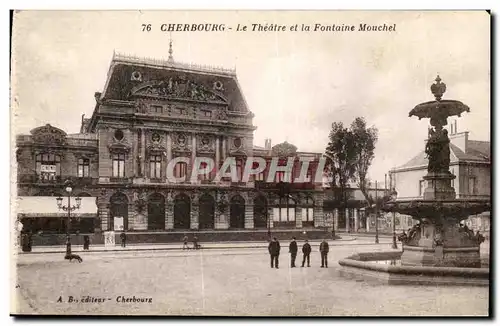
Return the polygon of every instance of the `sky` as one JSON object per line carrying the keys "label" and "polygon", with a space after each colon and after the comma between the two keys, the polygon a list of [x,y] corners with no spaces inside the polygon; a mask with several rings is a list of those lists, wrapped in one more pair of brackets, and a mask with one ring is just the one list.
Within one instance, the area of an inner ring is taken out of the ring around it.
{"label": "sky", "polygon": [[[462,101],[472,109],[458,118],[458,131],[469,131],[470,139],[490,141],[490,17],[486,12],[414,11],[403,12],[389,11],[170,11],[23,11],[15,13],[13,31],[11,121],[12,133],[27,133],[35,127],[49,123],[70,133],[78,133],[82,114],[90,118],[95,105],[94,92],[103,91],[113,51],[140,56],[167,59],[169,38],[173,40],[173,56],[176,61],[236,68],[238,80],[249,108],[255,115],[254,145],[263,146],[265,138],[271,138],[273,145],[285,141],[294,144],[301,151],[324,152],[332,122],[349,124],[358,116],[364,117],[369,125],[379,128],[379,137],[369,178],[382,181],[389,169],[403,164],[423,150],[429,121],[407,116],[416,104],[434,99],[429,89],[438,73],[448,88],[443,98]],[[353,25],[357,28],[361,23],[396,25],[396,32],[326,32],[301,31],[301,25]],[[234,29],[216,32],[164,32],[159,29],[162,23],[199,24],[205,23],[224,24]],[[236,31],[237,26],[259,24],[298,25],[299,31],[270,32]],[[143,31],[142,24],[152,24],[151,32]]]}

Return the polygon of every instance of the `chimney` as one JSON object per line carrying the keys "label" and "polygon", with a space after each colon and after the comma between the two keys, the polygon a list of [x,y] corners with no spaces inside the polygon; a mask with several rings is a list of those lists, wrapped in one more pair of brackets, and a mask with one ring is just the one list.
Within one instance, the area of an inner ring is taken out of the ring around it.
{"label": "chimney", "polygon": [[448,138],[450,138],[450,143],[456,146],[465,153],[467,153],[468,136],[469,132],[465,131],[467,132],[456,133],[456,132]]}
{"label": "chimney", "polygon": [[271,139],[265,139],[265,149],[270,151],[272,148],[271,143]]}
{"label": "chimney", "polygon": [[81,124],[80,133],[84,133],[85,127],[85,122],[84,124],[85,118],[84,120],[85,114],[82,114],[81,119]]}

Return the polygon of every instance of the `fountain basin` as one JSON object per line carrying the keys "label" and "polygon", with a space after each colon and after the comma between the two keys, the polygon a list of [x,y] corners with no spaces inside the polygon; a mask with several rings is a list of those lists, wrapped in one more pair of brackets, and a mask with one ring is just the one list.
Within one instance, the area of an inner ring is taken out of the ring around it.
{"label": "fountain basin", "polygon": [[379,252],[357,253],[339,261],[341,268],[339,272],[344,277],[393,285],[406,285],[410,284],[423,285],[459,285],[482,286],[489,286],[489,268],[454,267],[414,266],[410,266],[402,265],[397,263],[391,264],[379,263],[382,261],[401,260],[402,252],[396,251],[389,252]]}

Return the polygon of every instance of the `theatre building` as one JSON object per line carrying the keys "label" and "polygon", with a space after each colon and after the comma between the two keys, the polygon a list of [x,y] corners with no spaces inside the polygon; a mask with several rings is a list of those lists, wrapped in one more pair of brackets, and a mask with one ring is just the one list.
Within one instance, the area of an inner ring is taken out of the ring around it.
{"label": "theatre building", "polygon": [[[57,208],[56,198],[61,196],[65,205],[68,197],[64,183],[70,179],[74,186],[70,196],[72,205],[79,196],[82,203],[80,209],[71,212],[71,233],[92,234],[95,243],[101,241],[103,231],[125,230],[132,241],[168,241],[168,234],[174,234],[177,242],[181,232],[211,233],[237,231],[253,232],[286,229],[315,231],[324,229],[323,202],[323,184],[312,181],[299,183],[286,183],[284,172],[278,172],[271,182],[266,182],[272,158],[280,158],[278,165],[284,165],[287,157],[294,157],[292,181],[301,173],[301,160],[310,160],[307,176],[315,176],[321,154],[300,152],[292,144],[284,143],[273,146],[268,139],[264,147],[255,146],[253,140],[253,115],[246,102],[234,70],[179,63],[173,60],[171,50],[168,60],[154,60],[114,54],[109,69],[104,89],[95,93],[95,107],[91,117],[82,116],[80,133],[68,134],[59,126],[44,125],[34,128],[28,135],[17,135],[17,212],[26,232],[31,232],[41,239],[63,239],[67,225],[67,213]],[[248,157],[262,157],[268,162],[264,171],[244,182],[241,177]],[[227,178],[216,180],[215,175],[228,157],[234,158],[238,180]],[[216,164],[208,173],[191,177],[192,167],[198,157],[211,158]],[[186,178],[181,182],[171,182],[166,173],[170,163],[176,178]]]}

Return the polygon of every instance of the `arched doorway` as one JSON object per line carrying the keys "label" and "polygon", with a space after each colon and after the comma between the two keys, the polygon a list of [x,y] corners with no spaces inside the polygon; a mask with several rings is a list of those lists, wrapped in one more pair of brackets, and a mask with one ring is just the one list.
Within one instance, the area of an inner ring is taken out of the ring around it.
{"label": "arched doorway", "polygon": [[148,200],[148,230],[165,230],[165,200],[164,196],[158,193],[155,193],[150,196]]}
{"label": "arched doorway", "polygon": [[215,202],[212,196],[208,194],[205,194],[199,197],[199,229],[214,229],[214,220]]}
{"label": "arched doorway", "polygon": [[174,202],[174,229],[190,229],[190,209],[191,211],[190,203],[191,205],[190,198],[184,194],[180,194],[175,197]]}
{"label": "arched doorway", "polygon": [[267,218],[268,214],[267,209],[268,211],[267,204],[267,200],[264,196],[260,195],[254,199],[254,228],[266,228],[268,223]]}
{"label": "arched doorway", "polygon": [[230,228],[241,229],[243,229],[245,225],[245,202],[243,198],[239,195],[235,195],[235,196],[231,198],[230,205]]}
{"label": "arched doorway", "polygon": [[123,230],[128,230],[128,199],[125,194],[119,192],[112,195],[110,199],[110,222],[108,225],[108,230],[115,230],[115,217],[123,217]]}

